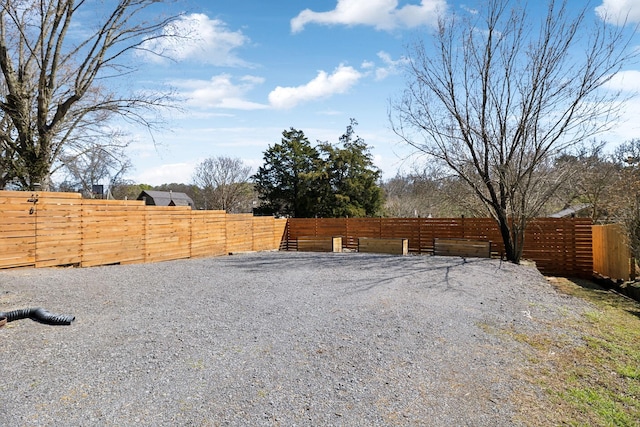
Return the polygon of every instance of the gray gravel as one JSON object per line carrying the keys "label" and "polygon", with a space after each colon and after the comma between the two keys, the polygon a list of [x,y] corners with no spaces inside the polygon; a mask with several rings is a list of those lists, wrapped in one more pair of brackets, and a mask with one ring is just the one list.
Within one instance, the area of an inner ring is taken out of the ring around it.
{"label": "gray gravel", "polygon": [[522,345],[494,331],[508,329],[533,332],[547,329],[548,321],[574,315],[585,308],[584,302],[556,293],[535,268],[489,260],[420,256],[393,256],[350,253],[336,254],[281,252],[266,252],[138,265],[86,268],[22,269],[0,270],[0,311],[41,306],[54,313],[75,315],[77,319],[71,326],[46,326],[27,319],[13,322],[0,329],[0,425],[101,426],[227,425],[232,426],[370,426],[374,425],[483,426],[516,426],[512,393],[522,387],[533,387],[517,377],[526,360]]}

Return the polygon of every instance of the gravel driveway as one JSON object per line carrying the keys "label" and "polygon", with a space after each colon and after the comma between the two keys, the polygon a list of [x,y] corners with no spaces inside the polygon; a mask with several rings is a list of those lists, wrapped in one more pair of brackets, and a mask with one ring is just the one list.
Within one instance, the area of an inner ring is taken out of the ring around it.
{"label": "gravel driveway", "polygon": [[488,260],[422,256],[396,256],[350,253],[267,252],[140,265],[73,268],[0,270],[0,311],[40,306],[54,313],[76,315],[72,326],[47,326],[27,319],[12,322],[0,330],[0,426],[45,425],[56,426],[219,426],[374,426],[397,425],[458,426],[505,426],[522,424],[515,419],[514,392],[531,385],[517,376],[526,360],[521,344],[495,331],[509,329],[533,333],[546,328],[549,321],[584,310],[584,302],[556,293],[535,268]]}

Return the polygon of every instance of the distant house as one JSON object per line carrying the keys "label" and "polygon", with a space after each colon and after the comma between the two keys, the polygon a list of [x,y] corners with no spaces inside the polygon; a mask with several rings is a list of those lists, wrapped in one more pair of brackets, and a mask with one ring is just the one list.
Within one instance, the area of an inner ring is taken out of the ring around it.
{"label": "distant house", "polygon": [[165,206],[190,206],[193,210],[195,207],[193,200],[186,194],[181,192],[163,191],[156,191],[146,190],[141,192],[137,199],[138,200],[144,200],[146,205]]}
{"label": "distant house", "polygon": [[559,218],[582,217],[589,217],[591,213],[591,204],[581,204],[577,205],[574,205],[555,213],[549,216],[552,218]]}

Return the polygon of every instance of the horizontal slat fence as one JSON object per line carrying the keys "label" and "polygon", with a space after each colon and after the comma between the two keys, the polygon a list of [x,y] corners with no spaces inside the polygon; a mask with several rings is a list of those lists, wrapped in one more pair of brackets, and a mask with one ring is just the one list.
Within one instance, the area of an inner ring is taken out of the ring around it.
{"label": "horizontal slat fence", "polygon": [[193,211],[191,225],[191,238],[192,240],[191,249],[193,257],[218,256],[227,254],[226,245],[227,234],[226,233],[226,220],[227,214],[223,211]]}
{"label": "horizontal slat fence", "polygon": [[124,264],[140,263],[145,261],[145,240],[139,237],[144,236],[145,212],[145,206],[139,203],[135,204],[123,201],[112,201],[105,203],[101,200],[82,200],[82,235],[81,262],[83,266],[92,266],[119,263]]}
{"label": "horizontal slat fence", "polygon": [[[343,248],[356,250],[358,238],[407,238],[409,242],[409,253],[433,254],[434,238],[461,238],[488,241],[492,242],[492,256],[500,256],[505,252],[498,226],[494,220],[487,218],[318,218],[309,219],[293,218],[288,220],[286,250],[296,250],[296,239],[301,236],[343,237]],[[581,277],[592,277],[593,269],[591,219],[572,218],[568,219],[542,218],[533,220],[527,226],[523,257],[535,261],[538,268],[545,274]]]}
{"label": "horizontal slat fence", "polygon": [[0,196],[0,243],[0,267],[5,266],[20,266],[35,265],[36,261],[36,242],[34,238],[36,224],[34,215],[30,212],[34,205],[32,202],[28,201],[30,194],[22,192],[2,192],[2,196]]}
{"label": "horizontal slat fence", "polygon": [[62,193],[59,197],[52,199],[45,199],[41,198],[34,204],[36,220],[36,230],[37,236],[36,243],[36,267],[45,267],[59,265],[76,264],[81,262],[81,251],[78,251],[78,244],[82,238],[82,202],[80,196],[72,193]]}
{"label": "horizontal slat fence", "polygon": [[[0,191],[0,267],[75,265],[88,266],[122,263],[140,263],[194,257],[217,256],[234,252],[282,249],[294,251],[298,236],[342,237],[344,248],[356,250],[361,237],[386,238],[405,238],[409,240],[409,252],[432,254],[434,238],[461,238],[492,241],[493,256],[500,256],[504,251],[498,228],[493,220],[469,218],[367,218],[304,219],[275,219],[271,217],[256,217],[246,214],[227,214],[222,211],[194,211],[186,207],[166,207],[146,206],[140,201],[88,200],[75,193],[21,192]],[[625,271],[626,255],[618,257],[617,265],[611,266],[613,254],[625,252],[611,249],[613,244],[621,242],[620,235],[595,231],[588,219],[545,219],[531,221],[527,229],[523,258],[534,260],[543,273],[591,278],[593,271],[615,278]]]}
{"label": "horizontal slat fence", "polygon": [[246,214],[227,214],[223,211],[194,211],[187,207],[169,207],[147,206],[141,201],[92,200],[82,198],[78,193],[26,192],[0,191],[0,268],[27,266],[43,267],[65,265],[94,266],[120,263],[124,264],[150,262],[187,258],[224,255],[232,252],[258,250],[278,250],[283,240],[287,219],[276,219],[272,217],[256,217]]}

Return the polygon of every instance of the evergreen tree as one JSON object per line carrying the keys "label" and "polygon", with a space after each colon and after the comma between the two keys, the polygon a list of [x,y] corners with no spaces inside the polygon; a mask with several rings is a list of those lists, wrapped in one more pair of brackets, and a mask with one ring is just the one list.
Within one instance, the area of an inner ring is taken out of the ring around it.
{"label": "evergreen tree", "polygon": [[261,206],[257,211],[262,214],[273,214],[282,216],[301,217],[312,217],[317,215],[316,209],[318,200],[317,172],[320,159],[318,151],[313,147],[302,131],[292,128],[283,131],[281,143],[270,146],[264,155],[264,163],[253,177],[256,189],[262,202]]}
{"label": "evergreen tree", "polygon": [[312,146],[302,132],[292,128],[288,131],[284,131],[281,143],[268,148],[264,156],[264,164],[253,177],[262,205],[257,211],[263,214],[272,214],[296,217],[360,217],[378,215],[384,198],[378,182],[382,173],[373,164],[372,156],[368,147],[362,138],[355,136],[353,128],[357,123],[353,119],[337,146],[326,143],[320,143],[317,148]]}
{"label": "evergreen tree", "polygon": [[352,118],[351,123],[347,128],[346,132],[342,135],[338,147],[324,142],[319,147],[324,160],[324,171],[321,175],[325,180],[322,187],[324,191],[322,199],[323,205],[322,216],[331,217],[364,217],[379,214],[382,205],[383,195],[382,190],[378,183],[382,172],[373,163],[373,158],[365,141],[354,133],[354,127],[358,123]]}

